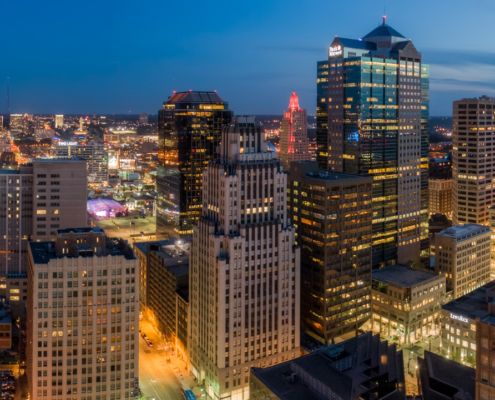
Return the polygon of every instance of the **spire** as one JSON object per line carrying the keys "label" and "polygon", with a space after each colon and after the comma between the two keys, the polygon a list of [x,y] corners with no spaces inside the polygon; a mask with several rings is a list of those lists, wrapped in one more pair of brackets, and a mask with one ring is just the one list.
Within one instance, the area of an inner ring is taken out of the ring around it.
{"label": "spire", "polygon": [[383,15],[383,22],[382,26],[386,26],[387,25],[386,22],[386,15]]}
{"label": "spire", "polygon": [[290,98],[290,102],[289,109],[291,111],[298,111],[299,109],[298,97],[296,93],[297,92],[293,92]]}

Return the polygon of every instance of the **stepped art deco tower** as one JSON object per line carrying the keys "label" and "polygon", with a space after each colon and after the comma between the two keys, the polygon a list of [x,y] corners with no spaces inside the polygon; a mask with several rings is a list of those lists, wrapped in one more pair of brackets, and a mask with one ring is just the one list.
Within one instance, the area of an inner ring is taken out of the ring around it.
{"label": "stepped art deco tower", "polygon": [[279,158],[282,163],[283,168],[288,171],[290,168],[290,163],[294,161],[310,161],[311,157],[309,150],[309,143],[307,135],[307,111],[299,108],[299,103],[297,93],[293,92],[290,99],[289,109],[284,112],[284,116],[281,123],[280,134],[280,149]]}
{"label": "stepped art deco tower", "polygon": [[193,230],[190,277],[190,306],[191,312],[189,328],[191,369],[199,382],[203,382],[211,399],[227,398],[241,400],[249,398],[249,381],[250,367],[268,367],[299,356],[300,302],[299,276],[300,272],[300,249],[294,245],[295,233],[287,215],[287,178],[275,153],[268,151],[262,130],[255,122],[254,117],[239,116],[234,118],[230,125],[224,129],[220,149],[220,158],[211,161],[203,175],[202,215]]}

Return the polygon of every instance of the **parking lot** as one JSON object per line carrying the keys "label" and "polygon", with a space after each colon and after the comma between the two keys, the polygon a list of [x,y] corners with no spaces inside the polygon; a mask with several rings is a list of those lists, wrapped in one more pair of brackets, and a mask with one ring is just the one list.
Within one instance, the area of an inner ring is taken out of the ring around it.
{"label": "parking lot", "polygon": [[130,243],[140,241],[155,240],[156,217],[147,217],[143,218],[136,216],[130,216],[130,217],[99,219],[92,219],[91,222],[92,226],[97,226],[103,229],[109,237],[116,237],[125,239]]}

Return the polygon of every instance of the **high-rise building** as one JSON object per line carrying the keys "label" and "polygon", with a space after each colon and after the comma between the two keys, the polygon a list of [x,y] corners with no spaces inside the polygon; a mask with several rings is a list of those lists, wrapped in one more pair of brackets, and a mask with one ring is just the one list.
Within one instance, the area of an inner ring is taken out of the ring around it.
{"label": "high-rise building", "polygon": [[351,332],[356,332],[371,316],[371,285],[372,187],[373,181],[370,177],[319,170],[316,162],[292,162],[289,176],[288,212],[296,229],[296,243],[301,249],[301,319],[305,330],[325,344],[330,344],[338,337]]}
{"label": "high-rise building", "polygon": [[98,184],[108,181],[108,148],[102,144],[91,143],[86,145],[80,144],[77,142],[70,142],[60,141],[57,146],[56,153],[57,157],[66,158],[75,158],[85,160],[87,164],[87,174],[88,182]]}
{"label": "high-rise building", "polygon": [[453,103],[453,210],[453,221],[454,225],[469,223],[488,225],[489,216],[488,207],[495,204],[495,196],[492,196],[492,182],[494,178],[492,161],[495,156],[495,147],[491,142],[492,129],[495,130],[495,98],[484,96],[478,98],[458,100]]}
{"label": "high-rise building", "polygon": [[440,274],[447,273],[446,281],[448,290],[452,292],[453,300],[476,289],[490,281],[490,263],[491,232],[490,227],[473,224],[466,224],[452,227],[440,232],[435,235],[435,271]]}
{"label": "high-rise building", "polygon": [[201,198],[203,188],[202,181],[202,174],[210,160],[216,157],[215,152],[221,141],[221,134],[223,127],[229,124],[233,114],[228,108],[228,104],[222,100],[216,92],[199,92],[191,91],[176,93],[167,100],[158,114],[159,146],[158,152],[159,162],[157,169],[157,202],[156,233],[157,239],[165,239],[171,237],[190,236],[194,225],[200,217],[202,204]]}
{"label": "high-rise building", "polygon": [[87,399],[87,394],[103,394],[108,399],[135,399],[134,390],[139,368],[139,294],[135,287],[139,276],[138,262],[130,246],[123,239],[107,238],[104,231],[96,227],[58,230],[56,242],[29,242],[27,346],[26,350],[30,398],[34,400],[60,400],[68,398],[75,400]]}
{"label": "high-rise building", "polygon": [[0,196],[3,200],[4,207],[0,215],[0,277],[4,277],[8,274],[25,273],[27,269],[27,243],[32,240],[52,240],[56,235],[57,229],[69,227],[75,224],[86,227],[87,221],[86,191],[87,183],[85,162],[81,160],[46,159],[35,159],[32,165],[22,165],[16,170],[0,170]]}
{"label": "high-rise building", "polygon": [[64,116],[62,115],[55,115],[55,128],[59,129],[63,128],[64,124]]}
{"label": "high-rise building", "polygon": [[[373,176],[373,267],[381,267],[388,264],[418,262],[429,264],[428,217],[428,158],[429,66],[422,63],[421,53],[417,51],[413,43],[387,24],[384,17],[383,24],[359,40],[335,37],[329,49],[328,62],[318,62],[318,113],[317,117],[318,161],[321,168],[354,174]],[[325,136],[324,113],[328,114],[328,128]],[[326,95],[324,89],[328,76],[328,87]]]}
{"label": "high-rise building", "polygon": [[139,116],[139,121],[140,125],[147,124],[148,124],[148,114],[146,113],[140,113]]}
{"label": "high-rise building", "polygon": [[249,399],[249,367],[267,367],[299,356],[300,249],[294,245],[294,229],[289,223],[286,205],[287,178],[275,152],[267,152],[264,134],[253,117],[236,117],[231,125],[224,130],[219,159],[211,161],[203,176],[202,215],[194,229],[191,256],[190,279],[190,319],[189,328],[191,369],[199,382],[204,382],[210,398]]}
{"label": "high-rise building", "polygon": [[9,129],[10,130],[12,135],[18,135],[22,133],[24,129],[24,124],[23,115],[21,114],[10,114],[10,118]]}
{"label": "high-rise building", "polygon": [[100,116],[98,119],[98,123],[103,126],[106,126],[107,124],[107,120],[106,116]]}
{"label": "high-rise building", "polygon": [[493,301],[495,297],[495,291],[491,291],[487,290],[486,297],[488,312],[484,318],[477,317],[476,322],[476,383],[476,393],[475,400],[481,400],[490,399],[495,397],[495,390],[494,385],[490,383],[495,375],[495,364],[493,361],[493,347],[495,344],[495,307]]}
{"label": "high-rise building", "polygon": [[452,191],[453,179],[428,179],[429,205],[429,214],[441,214],[446,215],[450,219],[452,219]]}
{"label": "high-rise building", "polygon": [[309,151],[309,143],[307,135],[307,114],[306,110],[300,109],[297,95],[294,91],[291,96],[288,111],[284,111],[284,116],[281,123],[280,132],[280,148],[279,157],[283,167],[286,171],[290,169],[290,163],[294,161],[307,161],[311,160],[311,155]]}
{"label": "high-rise building", "polygon": [[84,126],[84,123],[85,121],[83,117],[80,117],[79,122],[79,130],[82,131]]}

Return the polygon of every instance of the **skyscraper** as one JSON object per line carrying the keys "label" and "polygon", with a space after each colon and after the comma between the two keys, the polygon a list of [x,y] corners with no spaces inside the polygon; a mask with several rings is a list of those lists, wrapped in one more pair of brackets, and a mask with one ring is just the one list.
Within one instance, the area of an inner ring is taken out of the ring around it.
{"label": "skyscraper", "polygon": [[296,243],[301,249],[301,319],[305,330],[325,344],[330,344],[338,337],[351,332],[355,333],[371,316],[371,261],[372,177],[318,170],[317,162],[292,162],[289,176],[288,212],[296,229]]}
{"label": "skyscraper", "polygon": [[[429,263],[428,226],[428,157],[428,132],[429,70],[428,65],[422,64],[421,55],[411,41],[386,24],[385,16],[383,24],[362,38],[356,40],[336,37],[329,48],[328,59],[328,91],[326,96],[322,93],[324,84],[325,61],[318,63],[318,112],[323,115],[318,120],[318,161],[320,166],[326,169],[354,174],[373,176],[373,267],[379,267],[389,264],[415,262]],[[324,136],[323,113],[328,112],[328,132]]]}
{"label": "skyscraper", "polygon": [[235,117],[233,123],[224,130],[219,159],[211,161],[203,176],[202,214],[197,225],[193,229],[190,276],[190,304],[191,316],[189,326],[191,369],[200,382],[204,382],[211,399],[228,398],[240,400],[249,398],[249,367],[266,367],[297,357],[299,352],[300,250],[294,244],[294,229],[289,223],[286,206],[287,177],[274,153],[267,151],[263,131],[255,123],[254,117]]}
{"label": "skyscraper", "polygon": [[288,111],[284,111],[284,118],[282,119],[280,131],[280,150],[279,157],[284,169],[289,170],[291,161],[307,161],[311,160],[311,155],[309,152],[309,143],[307,135],[307,114],[306,110],[300,109],[297,95],[294,91],[290,98],[290,102]]}
{"label": "skyscraper", "polygon": [[55,128],[62,129],[64,125],[64,116],[62,115],[55,115]]}
{"label": "skyscraper", "polygon": [[216,149],[220,142],[223,127],[229,124],[233,113],[228,110],[228,103],[224,102],[216,92],[196,92],[190,91],[176,93],[167,100],[158,114],[159,144],[159,164],[157,168],[157,206],[156,229],[157,239],[192,235],[192,229],[201,214],[202,175],[210,160],[214,158]]}
{"label": "skyscraper", "polygon": [[92,394],[97,393],[93,398],[120,399],[135,399],[135,380],[139,375],[139,292],[136,288],[139,272],[138,262],[130,246],[122,239],[108,238],[99,227],[62,229],[58,230],[56,242],[29,242],[27,347],[26,352],[30,398],[34,400],[60,399],[87,400]]}
{"label": "skyscraper", "polygon": [[464,99],[453,103],[453,156],[452,160],[453,176],[453,221],[454,225],[469,223],[488,225],[489,221],[489,207],[495,204],[495,197],[492,193],[493,172],[493,160],[495,156],[495,148],[491,141],[495,126],[495,98],[483,96],[478,99]]}

